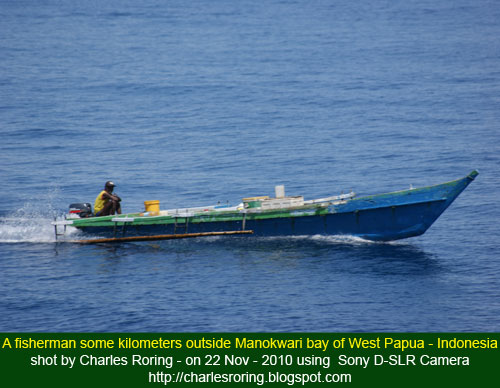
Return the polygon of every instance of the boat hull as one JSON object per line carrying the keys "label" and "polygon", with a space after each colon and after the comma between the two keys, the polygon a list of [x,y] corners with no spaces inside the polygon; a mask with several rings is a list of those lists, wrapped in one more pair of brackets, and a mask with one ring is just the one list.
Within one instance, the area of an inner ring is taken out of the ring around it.
{"label": "boat hull", "polygon": [[390,193],[355,198],[335,203],[323,204],[287,209],[260,211],[209,212],[206,214],[200,213],[187,216],[151,217],[132,217],[133,221],[118,222],[119,218],[102,217],[75,221],[73,226],[93,235],[110,237],[135,236],[145,236],[249,230],[253,231],[253,236],[292,236],[315,235],[350,235],[376,241],[398,240],[423,234],[478,174],[476,170],[462,179],[433,186]]}

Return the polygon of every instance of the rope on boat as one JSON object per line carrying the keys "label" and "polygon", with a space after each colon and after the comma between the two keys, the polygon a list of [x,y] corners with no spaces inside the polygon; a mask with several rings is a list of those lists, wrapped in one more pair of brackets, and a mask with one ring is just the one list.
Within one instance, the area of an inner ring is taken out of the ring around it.
{"label": "rope on boat", "polygon": [[223,236],[230,235],[247,234],[251,234],[254,232],[251,230],[243,230],[239,231],[233,231],[211,232],[194,233],[176,234],[163,235],[143,236],[136,236],[113,238],[104,238],[84,240],[77,240],[72,242],[83,244],[113,243],[125,242],[146,241],[166,240],[173,239],[192,238],[210,236]]}

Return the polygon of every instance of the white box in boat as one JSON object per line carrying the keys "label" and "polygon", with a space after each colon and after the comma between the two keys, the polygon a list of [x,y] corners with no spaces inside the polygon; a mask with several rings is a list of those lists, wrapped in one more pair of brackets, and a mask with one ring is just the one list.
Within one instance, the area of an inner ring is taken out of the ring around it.
{"label": "white box in boat", "polygon": [[262,210],[273,209],[278,209],[302,206],[304,205],[304,200],[303,196],[293,196],[295,197],[290,197],[271,199],[263,200],[260,207]]}

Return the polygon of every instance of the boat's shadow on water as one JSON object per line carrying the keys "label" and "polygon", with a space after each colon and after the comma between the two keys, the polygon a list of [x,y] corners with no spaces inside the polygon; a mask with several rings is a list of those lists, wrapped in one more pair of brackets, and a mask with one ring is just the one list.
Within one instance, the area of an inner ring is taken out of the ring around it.
{"label": "boat's shadow on water", "polygon": [[159,257],[166,261],[181,259],[188,259],[194,262],[207,261],[224,263],[235,260],[244,265],[273,265],[275,269],[302,266],[336,272],[394,274],[405,274],[412,275],[438,272],[442,268],[436,257],[410,241],[401,242],[377,243],[351,237],[326,237],[314,236],[312,237],[236,237],[230,238],[220,237],[139,243],[115,244],[100,244],[89,248],[115,259],[126,256]]}
{"label": "boat's shadow on water", "polygon": [[413,274],[439,271],[441,267],[437,258],[420,247],[409,242],[401,242],[377,243],[355,238],[343,237],[319,237],[259,239],[250,243],[243,242],[238,246],[238,250],[244,250],[248,253],[254,255],[261,254],[265,256],[269,255],[277,260],[290,261],[300,260],[336,271],[347,271],[351,273],[359,272],[364,273],[368,272],[386,274]]}

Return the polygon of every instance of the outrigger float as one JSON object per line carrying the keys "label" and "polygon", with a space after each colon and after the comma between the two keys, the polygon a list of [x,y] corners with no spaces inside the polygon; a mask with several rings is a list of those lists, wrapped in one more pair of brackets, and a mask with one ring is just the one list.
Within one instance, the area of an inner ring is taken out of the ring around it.
{"label": "outrigger float", "polygon": [[219,235],[288,236],[317,235],[349,235],[375,241],[389,241],[422,235],[458,196],[478,176],[476,169],[462,179],[436,185],[382,194],[357,197],[353,192],[346,194],[306,201],[302,196],[286,197],[283,186],[276,186],[276,194],[273,199],[267,196],[244,198],[242,203],[236,206],[208,206],[160,211],[159,201],[145,201],[146,212],[111,216],[95,217],[91,216],[91,205],[86,203],[70,205],[70,214],[63,220],[54,221],[56,237],[63,235],[68,228],[76,228],[94,238],[76,242],[89,243],[143,241],[199,237]]}

